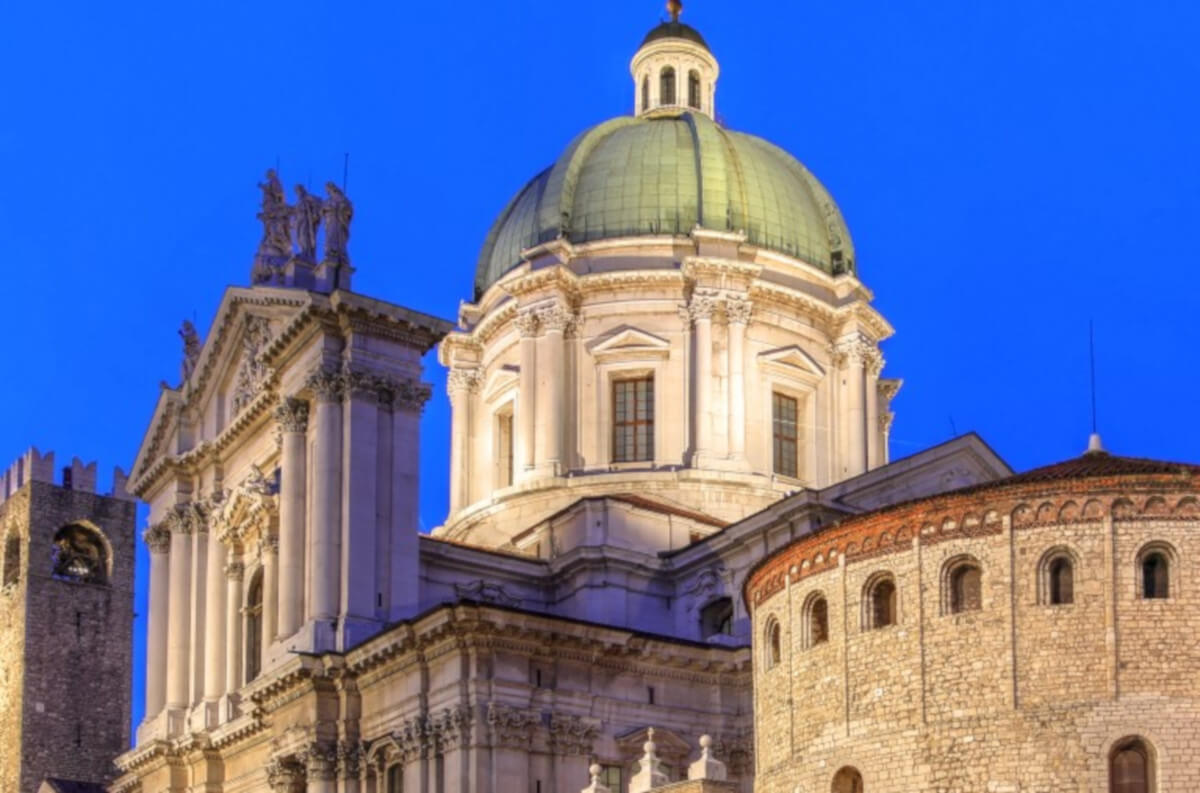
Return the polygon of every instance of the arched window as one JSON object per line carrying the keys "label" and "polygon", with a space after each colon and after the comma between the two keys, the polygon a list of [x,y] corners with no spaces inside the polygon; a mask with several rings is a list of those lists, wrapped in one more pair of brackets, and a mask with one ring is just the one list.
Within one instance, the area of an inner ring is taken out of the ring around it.
{"label": "arched window", "polygon": [[776,619],[771,618],[766,626],[765,637],[764,660],[766,668],[773,668],[779,664],[782,656],[782,651],[781,628],[779,623]]}
{"label": "arched window", "polygon": [[403,785],[402,766],[397,764],[388,768],[386,776],[386,785],[384,793],[403,793]]}
{"label": "arched window", "polygon": [[944,583],[947,592],[946,609],[947,613],[954,614],[979,610],[982,606],[982,570],[978,563],[970,559],[958,559],[947,565]]}
{"label": "arched window", "polygon": [[58,531],[53,539],[52,558],[52,576],[60,580],[94,584],[106,584],[108,579],[108,557],[107,544],[98,531],[89,526],[81,524],[69,524]]}
{"label": "arched window", "polygon": [[855,768],[846,766],[840,769],[834,777],[831,788],[831,793],[864,793],[864,788],[862,776]]}
{"label": "arched window", "polygon": [[18,583],[20,578],[20,558],[21,548],[19,535],[14,533],[5,540],[3,563],[3,586],[9,586]]}
{"label": "arched window", "polygon": [[828,606],[825,597],[819,592],[809,596],[803,612],[804,639],[805,647],[810,648],[828,641]]}
{"label": "arched window", "polygon": [[1141,572],[1142,596],[1146,599],[1165,599],[1169,597],[1169,583],[1170,563],[1166,552],[1158,548],[1153,548],[1142,552],[1140,564]]}
{"label": "arched window", "polygon": [[1070,558],[1062,555],[1051,560],[1048,570],[1047,602],[1052,605],[1063,605],[1073,603],[1073,566]]}
{"label": "arched window", "polygon": [[650,95],[650,81],[649,74],[643,77],[641,88],[641,110],[645,111],[649,109]]}
{"label": "arched window", "polygon": [[733,604],[729,597],[714,600],[702,609],[700,613],[701,633],[702,638],[708,638],[715,635],[732,635]]}
{"label": "arched window", "polygon": [[260,569],[252,577],[246,594],[245,619],[245,682],[249,683],[257,677],[261,670],[262,658],[262,623],[263,599],[262,570]]}
{"label": "arched window", "polygon": [[1151,793],[1153,780],[1153,758],[1146,743],[1139,738],[1128,738],[1118,742],[1114,747],[1109,759],[1110,775],[1109,793]]}
{"label": "arched window", "polygon": [[701,106],[700,77],[698,71],[692,70],[688,74],[688,106],[698,110]]}
{"label": "arched window", "polygon": [[890,575],[883,575],[872,580],[868,585],[866,591],[864,621],[864,628],[868,630],[882,628],[896,624],[898,620],[898,599],[895,583]]}
{"label": "arched window", "polygon": [[670,106],[676,104],[676,75],[673,67],[668,66],[663,68],[660,74],[659,106]]}

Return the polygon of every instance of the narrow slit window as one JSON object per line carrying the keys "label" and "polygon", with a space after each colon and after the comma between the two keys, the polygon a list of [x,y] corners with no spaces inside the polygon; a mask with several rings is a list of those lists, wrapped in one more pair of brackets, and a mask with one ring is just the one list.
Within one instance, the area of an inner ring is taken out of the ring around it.
{"label": "narrow slit window", "polygon": [[496,449],[497,453],[497,478],[499,487],[507,487],[513,485],[514,477],[513,417],[511,413],[502,413],[497,416],[497,423],[496,427],[497,437]]}
{"label": "narrow slit window", "polygon": [[1143,597],[1147,599],[1165,599],[1169,597],[1169,565],[1166,557],[1162,552],[1156,551],[1148,554],[1144,557],[1142,563]]}
{"label": "narrow slit window", "polygon": [[654,386],[653,377],[613,381],[613,462],[651,461],[654,456],[653,440],[654,430]]}
{"label": "narrow slit window", "polygon": [[1054,605],[1063,605],[1073,603],[1073,567],[1071,561],[1063,556],[1052,560],[1049,569],[1049,604]]}
{"label": "narrow slit window", "polygon": [[773,393],[773,443],[774,471],[778,474],[795,478],[798,473],[798,433],[797,420],[798,404],[796,399],[777,393]]}
{"label": "narrow slit window", "polygon": [[644,76],[642,81],[641,90],[641,110],[645,111],[649,109],[650,97],[650,80],[649,76]]}
{"label": "narrow slit window", "polygon": [[246,599],[245,616],[245,679],[247,683],[257,678],[261,670],[262,653],[263,597],[262,572],[260,569],[251,580]]}

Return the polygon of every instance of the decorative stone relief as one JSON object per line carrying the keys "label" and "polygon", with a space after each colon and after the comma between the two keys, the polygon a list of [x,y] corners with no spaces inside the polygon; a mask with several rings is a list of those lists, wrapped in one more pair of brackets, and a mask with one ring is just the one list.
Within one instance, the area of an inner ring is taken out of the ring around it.
{"label": "decorative stone relief", "polygon": [[294,758],[271,758],[266,765],[266,773],[268,784],[274,793],[302,793],[305,783],[305,772],[303,764]]}
{"label": "decorative stone relief", "polygon": [[493,603],[513,607],[519,607],[523,600],[507,592],[503,586],[480,579],[466,584],[456,583],[454,587],[456,595],[459,599]]}
{"label": "decorative stone relief", "polygon": [[549,742],[553,753],[561,755],[588,755],[592,753],[593,743],[599,732],[598,725],[584,720],[576,715],[564,715],[555,713],[551,715],[549,727]]}
{"label": "decorative stone relief", "polygon": [[723,594],[731,588],[731,573],[722,565],[716,564],[699,572],[683,591],[689,599],[693,610],[708,602],[715,594]]}
{"label": "decorative stone relief", "polygon": [[317,780],[331,780],[335,778],[338,762],[338,755],[335,747],[320,743],[313,743],[303,753],[303,760],[308,779]]}
{"label": "decorative stone relief", "polygon": [[257,316],[247,316],[245,331],[242,338],[242,351],[241,358],[234,382],[232,403],[234,415],[238,413],[258,395],[269,376],[269,370],[260,358],[260,354],[270,340],[271,334],[268,318]]}
{"label": "decorative stone relief", "polygon": [[540,714],[500,703],[490,702],[488,706],[486,718],[493,746],[500,747],[526,749],[529,745],[533,731],[541,722]]}
{"label": "decorative stone relief", "polygon": [[469,744],[472,722],[472,714],[469,708],[463,704],[436,712],[429,717],[429,727],[428,731],[433,740],[433,746],[437,752],[449,751]]}
{"label": "decorative stone relief", "polygon": [[866,336],[860,333],[856,333],[840,339],[831,346],[830,351],[831,357],[836,366],[843,367],[866,364],[873,356],[879,356],[877,348]]}
{"label": "decorative stone relief", "polygon": [[462,393],[475,393],[478,389],[481,379],[479,369],[468,369],[456,368],[449,371],[447,379],[447,394]]}

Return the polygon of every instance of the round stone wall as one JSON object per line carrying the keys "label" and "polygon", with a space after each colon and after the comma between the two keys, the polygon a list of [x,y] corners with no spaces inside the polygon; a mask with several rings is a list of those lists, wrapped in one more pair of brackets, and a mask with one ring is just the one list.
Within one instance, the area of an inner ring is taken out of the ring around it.
{"label": "round stone wall", "polygon": [[1200,469],[1091,455],[1086,459],[974,489],[864,515],[798,540],[767,558],[748,578],[745,593],[753,615],[757,790],[772,793],[910,793],[914,791],[1124,791],[1138,788],[1110,787],[1111,772],[1144,774],[1151,791],[1200,790],[1200,584]]}

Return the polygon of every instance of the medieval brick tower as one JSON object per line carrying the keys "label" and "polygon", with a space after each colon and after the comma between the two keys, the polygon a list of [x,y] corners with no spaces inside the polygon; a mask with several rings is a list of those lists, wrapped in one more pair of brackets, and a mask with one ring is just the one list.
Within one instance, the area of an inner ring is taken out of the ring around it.
{"label": "medieval brick tower", "polygon": [[95,494],[96,465],[73,461],[55,482],[54,454],[31,449],[0,477],[0,735],[0,791],[34,793],[44,778],[54,778],[101,784],[113,776],[112,758],[126,749],[129,742],[133,600],[135,503],[124,491],[125,475],[117,469],[111,495]]}

